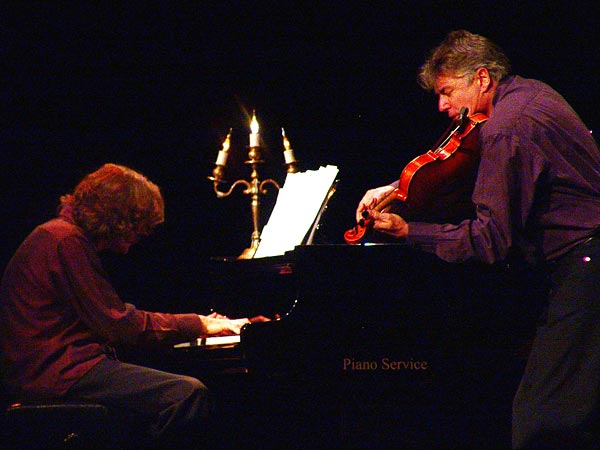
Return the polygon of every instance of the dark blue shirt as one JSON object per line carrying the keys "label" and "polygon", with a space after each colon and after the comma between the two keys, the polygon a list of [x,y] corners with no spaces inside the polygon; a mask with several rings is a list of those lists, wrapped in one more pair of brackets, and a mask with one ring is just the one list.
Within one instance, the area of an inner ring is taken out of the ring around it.
{"label": "dark blue shirt", "polygon": [[410,223],[408,241],[434,253],[446,261],[457,262],[473,259],[491,263],[505,260],[510,249],[516,250],[531,262],[558,258],[596,232],[600,224],[600,152],[588,129],[562,96],[542,82],[511,75],[500,83],[494,95],[493,111],[489,119],[481,128],[479,136],[482,154],[477,180],[472,198],[476,208],[476,218],[456,224],[444,224]]}

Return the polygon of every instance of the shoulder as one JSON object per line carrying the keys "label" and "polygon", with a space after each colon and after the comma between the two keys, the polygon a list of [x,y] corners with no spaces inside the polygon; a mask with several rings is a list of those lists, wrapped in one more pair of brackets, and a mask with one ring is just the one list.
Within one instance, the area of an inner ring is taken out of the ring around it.
{"label": "shoulder", "polygon": [[494,110],[505,108],[507,104],[524,108],[538,100],[540,95],[544,98],[556,96],[560,97],[558,93],[547,84],[539,80],[531,79],[513,75],[502,80],[499,84],[495,92],[493,102]]}
{"label": "shoulder", "polygon": [[75,253],[88,254],[93,253],[93,247],[80,228],[73,224],[59,218],[56,218],[36,227],[19,246],[7,266],[7,270],[20,270],[24,267],[35,268],[36,271],[45,270],[58,267],[58,261],[63,259],[62,255]]}
{"label": "shoulder", "polygon": [[85,251],[92,250],[93,246],[81,228],[74,224],[60,217],[58,217],[47,222],[39,226],[27,237],[22,246],[38,253],[54,254],[61,253],[67,248],[73,249],[78,247]]}
{"label": "shoulder", "polygon": [[544,82],[537,80],[524,78],[517,76],[511,76],[500,82],[494,95],[493,106],[493,111],[488,121],[482,129],[482,139],[494,139],[500,135],[522,137],[528,136],[552,124],[561,114],[569,114],[572,110],[565,100],[557,92]]}
{"label": "shoulder", "polygon": [[78,239],[82,238],[85,239],[85,234],[81,228],[71,222],[60,217],[58,217],[47,222],[37,227],[31,235],[37,234],[42,235],[51,240],[60,241],[73,238]]}

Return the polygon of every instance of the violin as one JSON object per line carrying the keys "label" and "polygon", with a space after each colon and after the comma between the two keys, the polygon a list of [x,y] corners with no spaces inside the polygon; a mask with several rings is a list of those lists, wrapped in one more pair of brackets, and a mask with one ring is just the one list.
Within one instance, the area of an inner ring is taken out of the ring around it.
{"label": "violin", "polygon": [[[410,161],[403,170],[399,178],[397,187],[377,203],[372,209],[378,212],[390,211],[398,214],[407,220],[437,223],[456,223],[474,214],[471,196],[476,179],[480,156],[478,141],[478,127],[489,118],[480,112],[468,117],[468,108],[462,108],[459,114],[451,123],[432,149]],[[353,245],[361,243],[367,232],[373,227],[373,220],[367,211],[363,211],[362,217],[355,226],[344,233],[345,243]]]}

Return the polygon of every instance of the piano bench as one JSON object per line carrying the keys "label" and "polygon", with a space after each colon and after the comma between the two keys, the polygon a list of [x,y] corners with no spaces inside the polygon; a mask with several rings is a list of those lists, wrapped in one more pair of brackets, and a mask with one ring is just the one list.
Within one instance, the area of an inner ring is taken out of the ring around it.
{"label": "piano bench", "polygon": [[65,403],[42,403],[28,404],[14,403],[4,409],[2,437],[7,448],[12,450],[23,449],[78,449],[111,448],[114,443],[113,437],[110,432],[107,407],[97,404]]}

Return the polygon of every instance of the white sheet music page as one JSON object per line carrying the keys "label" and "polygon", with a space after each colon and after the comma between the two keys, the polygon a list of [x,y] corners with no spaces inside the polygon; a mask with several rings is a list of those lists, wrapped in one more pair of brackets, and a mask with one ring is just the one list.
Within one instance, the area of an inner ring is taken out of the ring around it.
{"label": "white sheet music page", "polygon": [[316,170],[293,173],[288,173],[284,185],[279,191],[275,206],[267,223],[264,227],[261,234],[261,241],[254,257],[257,258],[282,255],[300,245],[312,226],[330,189],[335,181],[339,171],[336,166],[329,165]]}

